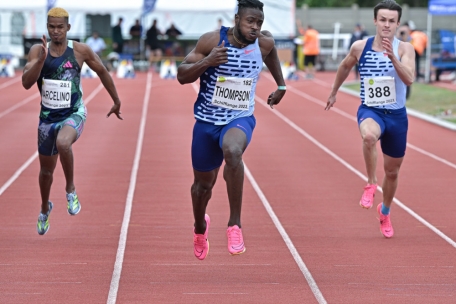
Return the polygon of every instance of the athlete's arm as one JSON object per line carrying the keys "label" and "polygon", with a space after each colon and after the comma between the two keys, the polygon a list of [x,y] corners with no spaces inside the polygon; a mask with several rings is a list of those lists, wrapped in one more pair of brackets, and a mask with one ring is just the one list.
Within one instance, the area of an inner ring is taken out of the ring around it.
{"label": "athlete's arm", "polygon": [[[402,54],[400,54],[401,59],[400,60],[396,57],[392,51],[392,45],[391,50],[392,55],[389,57],[392,62],[395,69],[400,79],[409,87],[413,82],[415,77],[415,51],[413,45],[409,43],[400,42],[399,54],[402,49]],[[388,52],[388,47],[384,46],[387,50]]]}
{"label": "athlete's arm", "polygon": [[[285,86],[285,82],[283,78],[282,71],[279,58],[278,59],[277,50],[274,44],[274,40],[272,34],[267,31],[262,31],[263,36],[260,40],[260,47],[263,55],[263,59],[265,64],[273,77],[275,81],[278,86]],[[286,90],[278,90],[278,89],[269,95],[268,99],[268,103],[273,109],[273,106],[279,103],[285,94]]]}
{"label": "athlete's arm", "polygon": [[219,31],[217,31],[207,33],[200,37],[195,47],[185,58],[183,62],[179,65],[177,73],[177,78],[180,84],[192,83],[198,79],[206,70],[208,68],[212,66],[218,66],[228,62],[227,48],[224,45],[224,40],[219,46],[218,44],[220,37]]}
{"label": "athlete's arm", "polygon": [[23,71],[22,80],[22,85],[26,90],[30,89],[33,85],[38,79],[40,75],[42,69],[48,52],[47,45],[46,37],[44,34],[41,39],[42,39],[42,44],[40,45],[37,44],[32,46],[28,54],[28,59]]}
{"label": "athlete's arm", "polygon": [[124,119],[119,115],[121,114],[120,110],[121,102],[118,96],[113,80],[111,76],[103,64],[99,56],[95,54],[91,48],[87,45],[83,43],[74,42],[74,47],[76,52],[81,56],[82,60],[82,64],[80,63],[81,67],[84,62],[98,75],[103,85],[106,89],[110,95],[114,103],[110,111],[108,112],[107,117],[114,113],[120,120]]}
{"label": "athlete's arm", "polygon": [[353,43],[350,49],[349,53],[342,61],[339,66],[337,70],[336,77],[332,87],[332,90],[329,97],[326,105],[325,110],[329,110],[333,106],[336,101],[336,95],[340,87],[348,76],[350,72],[356,64],[358,60],[359,55],[362,51],[366,42],[362,40]]}

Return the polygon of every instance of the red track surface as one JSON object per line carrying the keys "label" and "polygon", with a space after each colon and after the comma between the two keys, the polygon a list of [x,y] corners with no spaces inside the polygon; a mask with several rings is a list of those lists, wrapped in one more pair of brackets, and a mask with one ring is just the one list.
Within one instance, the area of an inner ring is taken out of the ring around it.
{"label": "red track surface", "polygon": [[[290,82],[284,101],[273,110],[261,104],[275,86],[268,74],[263,74],[258,84],[256,112],[257,124],[252,142],[243,159],[252,176],[246,173],[242,220],[247,252],[234,258],[227,253],[225,232],[228,216],[228,204],[224,180],[220,175],[208,208],[211,217],[210,252],[205,261],[199,261],[192,255],[192,212],[190,194],[192,179],[190,148],[193,122],[193,104],[196,94],[192,85],[180,86],[176,81],[159,79],[154,73],[149,101],[146,94],[146,74],[138,74],[136,79],[114,79],[122,102],[123,121],[105,117],[112,104],[106,90],[100,90],[87,106],[89,114],[83,135],[74,147],[76,171],[75,182],[82,205],[81,214],[71,218],[66,211],[63,174],[58,164],[51,195],[54,209],[50,218],[51,228],[45,236],[38,236],[35,227],[39,209],[38,163],[35,158],[20,174],[16,172],[36,151],[36,131],[39,99],[35,99],[5,114],[1,114],[37,92],[36,87],[26,92],[18,82],[1,88],[7,80],[0,79],[0,156],[0,205],[3,210],[0,255],[0,303],[23,303],[43,301],[50,303],[107,303],[109,293],[111,302],[126,303],[318,303],[390,303],[454,303],[456,299],[456,207],[454,203],[456,171],[456,133],[410,117],[408,150],[401,172],[397,198],[400,202],[392,207],[392,219],[396,234],[388,240],[380,235],[375,208],[368,211],[360,208],[358,203],[365,181],[361,178],[365,171],[357,125],[353,120],[359,101],[354,97],[339,92],[336,108],[328,112],[323,110],[334,73],[321,73],[315,81]],[[86,100],[99,85],[99,79],[84,79],[83,83]],[[426,220],[434,231],[401,208],[401,203]],[[135,156],[140,130],[144,131],[141,153]],[[119,238],[126,240],[124,251],[118,256]],[[147,100],[148,106],[141,125],[142,111]],[[378,179],[383,177],[380,157]],[[377,191],[376,203],[381,203],[381,193]],[[123,222],[128,231],[120,232]],[[269,214],[278,219],[275,225]],[[256,189],[250,178],[260,187]],[[114,274],[121,274],[118,282]]]}

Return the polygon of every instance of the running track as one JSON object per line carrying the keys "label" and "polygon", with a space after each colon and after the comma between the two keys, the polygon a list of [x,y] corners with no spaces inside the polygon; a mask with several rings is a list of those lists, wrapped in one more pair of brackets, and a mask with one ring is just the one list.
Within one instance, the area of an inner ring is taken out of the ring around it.
{"label": "running track", "polygon": [[[50,219],[51,227],[46,236],[38,236],[35,227],[39,210],[38,165],[36,157],[36,130],[39,107],[35,87],[28,91],[21,87],[20,80],[0,79],[0,169],[0,205],[2,209],[0,260],[0,303],[24,303],[44,301],[48,303],[417,303],[454,303],[456,299],[456,186],[456,133],[411,117],[407,154],[400,175],[400,183],[392,213],[395,235],[391,240],[380,235],[375,208],[367,211],[357,206],[365,180],[360,138],[354,118],[359,100],[347,94],[339,93],[336,107],[328,112],[323,111],[334,73],[322,73],[313,81],[290,82],[284,100],[273,111],[264,103],[275,86],[270,75],[264,72],[258,84],[256,112],[257,124],[252,142],[244,156],[246,167],[242,221],[247,251],[243,255],[232,257],[227,253],[225,231],[228,218],[228,204],[224,181],[221,174],[208,207],[211,223],[209,235],[211,249],[205,261],[199,261],[192,254],[192,210],[189,190],[192,180],[190,149],[196,84],[181,86],[176,81],[160,79],[157,74],[138,74],[135,79],[114,79],[122,102],[123,121],[105,117],[112,103],[98,79],[83,79],[83,86],[89,115],[83,135],[75,145],[75,182],[82,205],[81,214],[71,218],[66,211],[63,173],[59,163],[56,171],[51,196],[54,206]],[[380,157],[378,180],[383,177]],[[381,202],[381,193],[377,191],[376,204]]]}

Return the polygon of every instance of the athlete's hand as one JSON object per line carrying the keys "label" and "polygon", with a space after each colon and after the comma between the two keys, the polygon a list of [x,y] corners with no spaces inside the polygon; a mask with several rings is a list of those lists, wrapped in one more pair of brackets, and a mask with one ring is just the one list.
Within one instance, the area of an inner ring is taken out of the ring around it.
{"label": "athlete's hand", "polygon": [[330,97],[328,99],[327,104],[325,108],[325,110],[330,110],[331,106],[332,108],[333,106],[336,101],[336,95],[330,95]]}
{"label": "athlete's hand", "polygon": [[391,41],[387,38],[383,38],[382,41],[382,45],[384,49],[384,55],[389,57],[391,59],[394,55],[394,54]]}
{"label": "athlete's hand", "polygon": [[284,90],[276,90],[269,95],[267,102],[267,103],[273,110],[273,106],[279,104],[279,103],[285,94],[286,91]]}
{"label": "athlete's hand", "polygon": [[42,41],[40,53],[38,59],[40,60],[38,61],[44,62],[47,56],[48,51],[47,44],[47,40],[45,35],[43,34],[42,38],[41,36],[41,41]]}
{"label": "athlete's hand", "polygon": [[120,109],[120,103],[115,103],[112,107],[108,114],[107,113],[107,117],[108,117],[112,114],[114,113],[117,117],[118,119],[123,120],[123,118],[119,115],[121,114]]}
{"label": "athlete's hand", "polygon": [[220,65],[228,62],[228,56],[227,52],[228,48],[226,47],[225,46],[225,41],[221,41],[223,42],[218,46],[214,47],[210,53],[205,59],[210,66],[218,66]]}

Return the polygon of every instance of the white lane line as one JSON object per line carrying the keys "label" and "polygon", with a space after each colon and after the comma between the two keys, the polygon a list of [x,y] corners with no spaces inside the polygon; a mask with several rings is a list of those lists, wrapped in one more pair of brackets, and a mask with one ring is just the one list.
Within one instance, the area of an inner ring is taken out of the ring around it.
{"label": "white lane line", "polygon": [[18,77],[12,79],[0,85],[0,90],[5,88],[21,80],[22,80],[22,76],[18,76]]}
{"label": "white lane line", "polygon": [[1,118],[6,115],[20,107],[35,99],[39,98],[40,94],[38,93],[28,97],[22,101],[12,106],[4,111],[0,113],[0,118]]}
{"label": "white lane line", "polygon": [[[306,265],[300,256],[297,250],[282,225],[280,221],[276,215],[261,189],[254,178],[244,160],[244,170],[246,175],[261,201],[287,246],[294,259],[304,276],[315,297],[320,304],[327,303],[317,285]],[[198,94],[198,88],[196,84],[192,82],[192,86]],[[262,99],[261,102],[265,102]]]}
{"label": "white lane line", "polygon": [[112,304],[116,303],[117,296],[123,263],[125,249],[127,240],[127,236],[131,213],[135,189],[136,185],[136,181],[141,155],[145,130],[146,121],[152,81],[152,73],[148,71],[146,83],[146,89],[143,102],[143,106],[136,149],[133,166],[132,168],[129,186],[121,229],[115,263],[107,301],[108,304]]}
{"label": "white lane line", "polygon": [[[0,189],[0,197],[8,188],[20,175],[38,156],[38,152],[36,152],[13,174],[13,175]],[[101,83],[88,97],[85,102],[86,105],[90,102],[103,87]]]}
{"label": "white lane line", "polygon": [[[318,141],[285,116],[275,109],[271,112],[276,115],[291,127],[306,138],[332,157],[343,165],[352,172],[359,176],[362,179],[367,182],[367,177],[325,146]],[[413,217],[431,230],[455,248],[456,248],[456,242],[447,236],[442,232],[423,218],[416,213],[396,198],[392,198],[394,202]],[[254,97],[259,101],[258,103],[267,108],[270,109],[266,102],[262,99],[258,97]],[[383,189],[378,185],[378,190],[383,193]]]}
{"label": "white lane line", "polygon": [[245,174],[249,180],[268,213],[287,246],[294,259],[304,276],[315,297],[320,304],[327,303],[317,285],[306,265],[299,254],[292,241],[286,232],[282,225],[262,191],[256,182],[253,176],[244,161],[244,168]]}
{"label": "white lane line", "polygon": [[[431,158],[444,164],[456,169],[456,164],[442,158],[434,154],[424,150],[412,144],[407,143],[407,147]],[[287,85],[287,89],[296,94],[308,100],[324,107],[326,106],[326,102],[324,102],[305,93],[295,88],[290,85]],[[353,121],[357,122],[356,117],[341,110],[337,108],[333,107],[331,110]],[[272,81],[274,81],[271,75],[266,74],[267,78]],[[318,81],[313,80],[318,83]]]}

